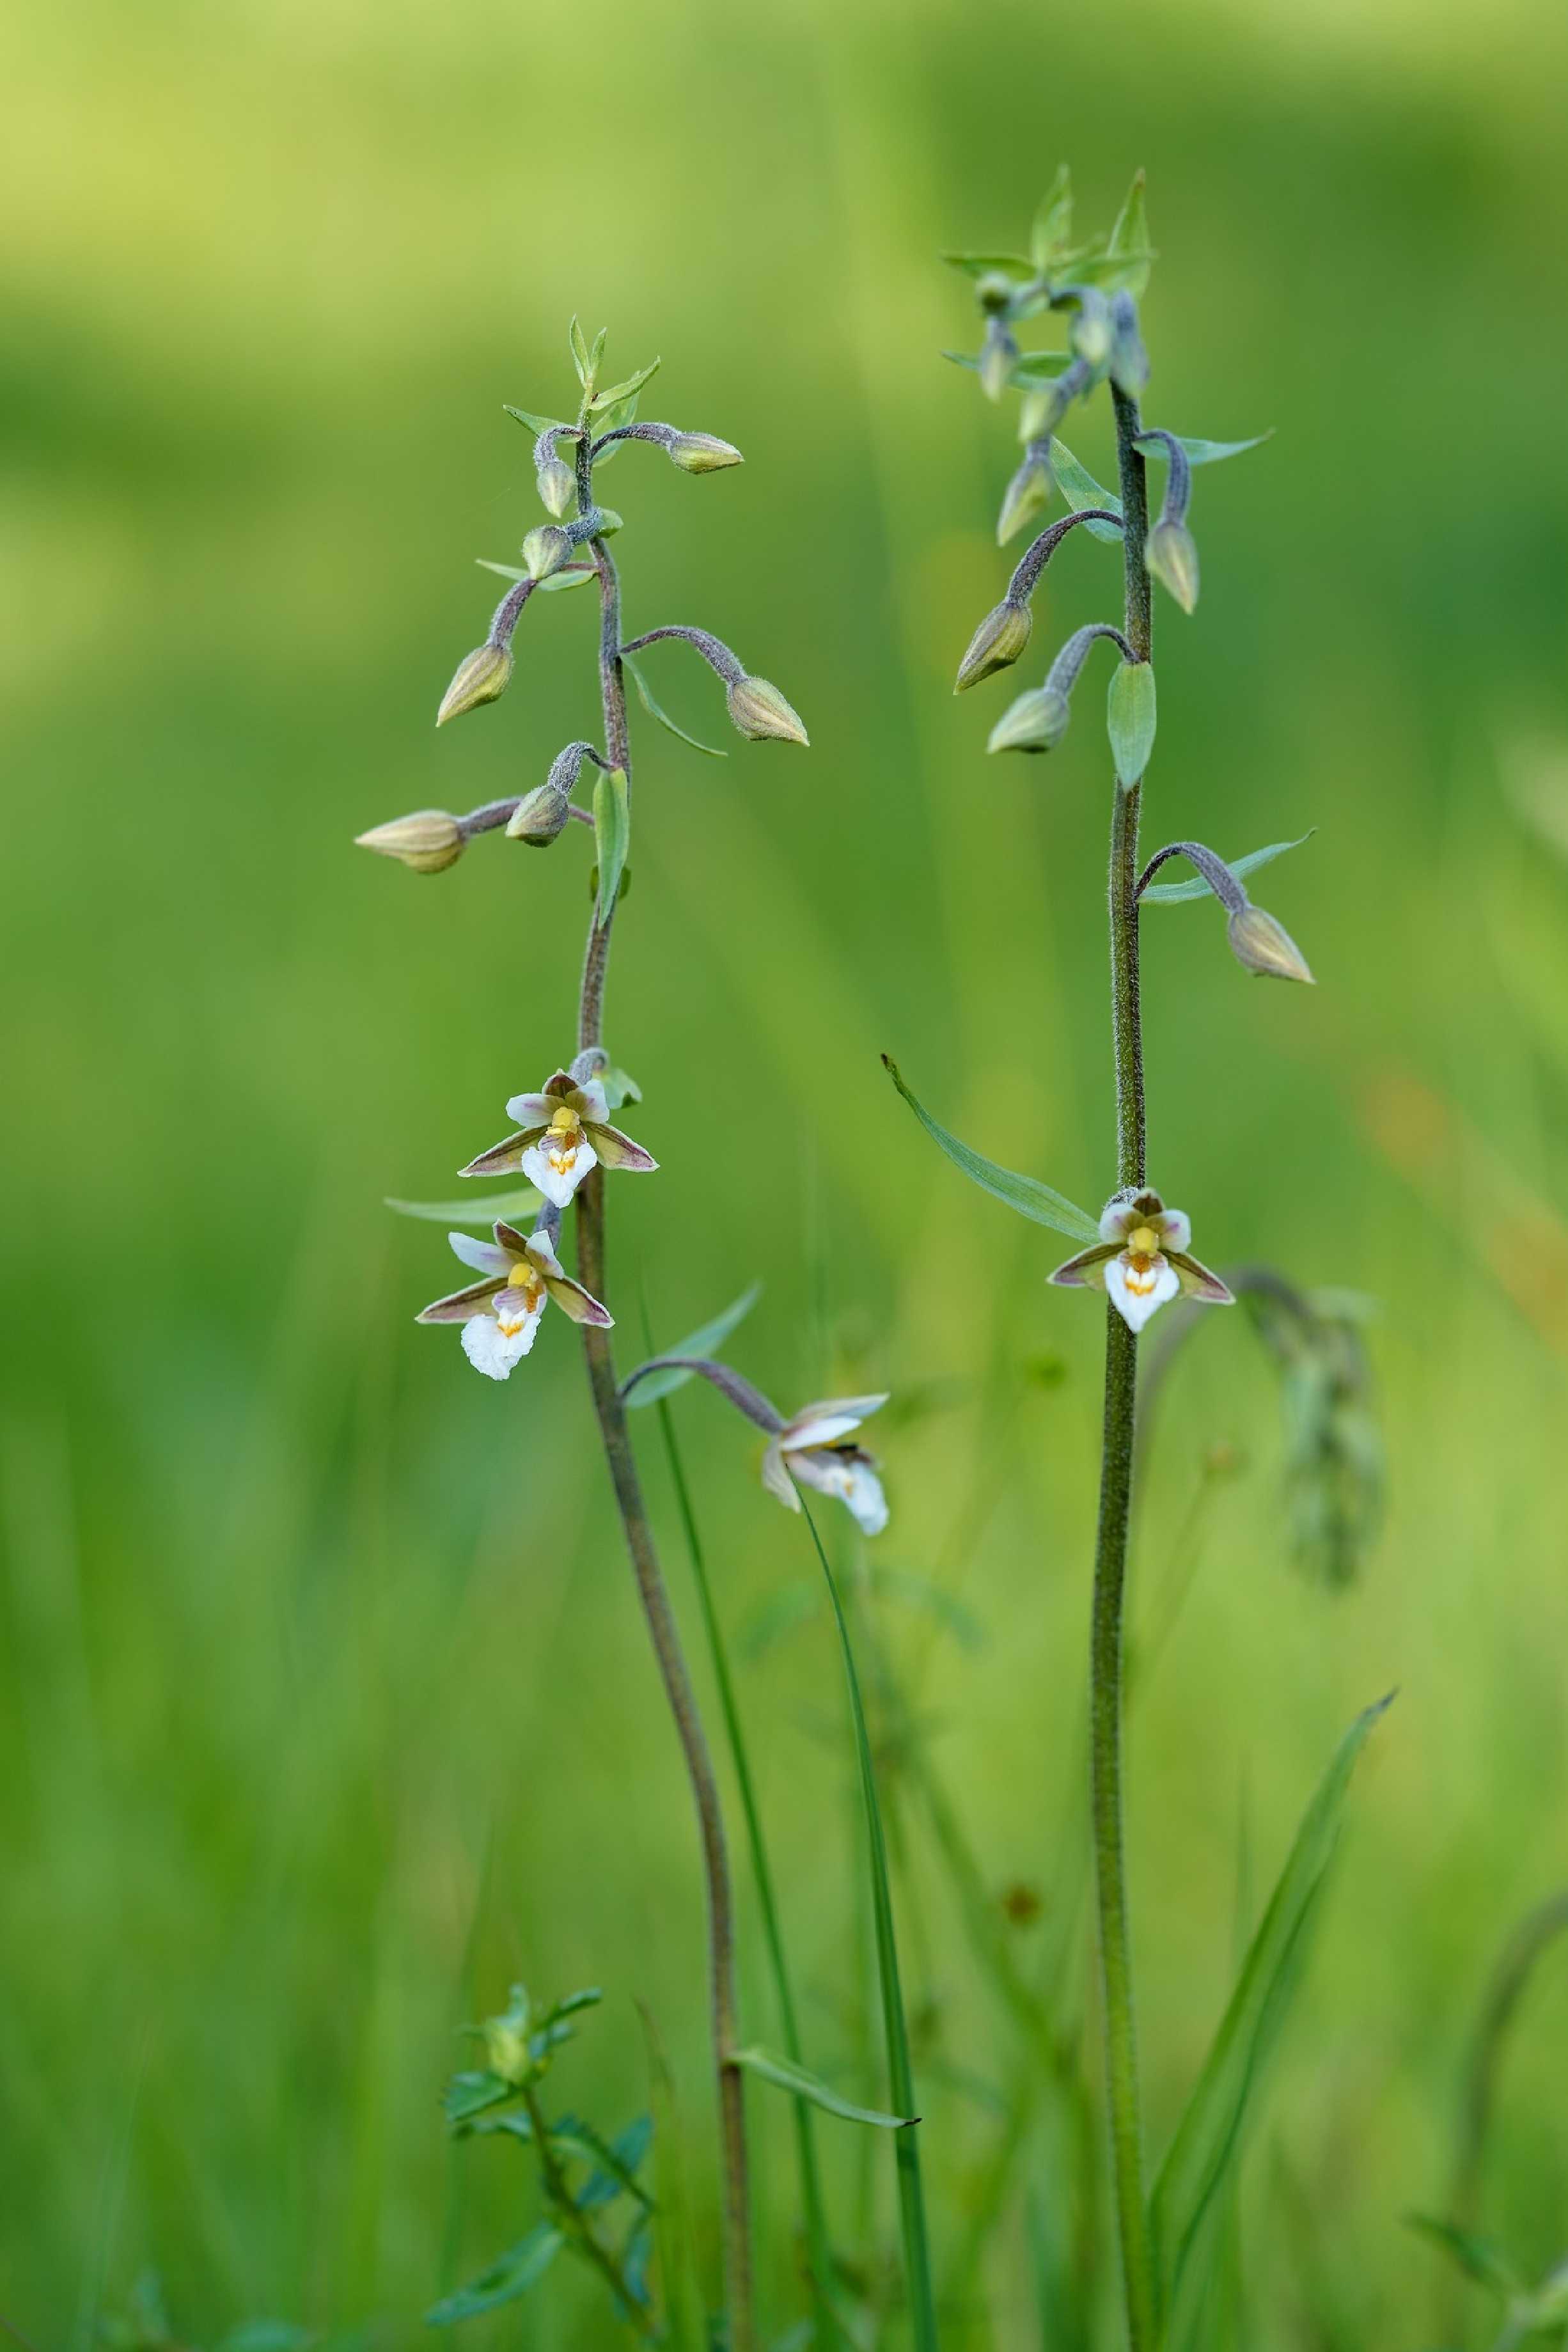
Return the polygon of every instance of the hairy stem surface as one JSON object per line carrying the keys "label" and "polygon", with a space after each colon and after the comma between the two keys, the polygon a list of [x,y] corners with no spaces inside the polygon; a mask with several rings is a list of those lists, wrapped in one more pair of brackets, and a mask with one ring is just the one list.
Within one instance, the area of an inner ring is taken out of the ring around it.
{"label": "hairy stem surface", "polygon": [[[1122,1782],[1123,1620],[1134,1443],[1137,1342],[1116,1307],[1109,1299],[1101,1477],[1091,1619],[1091,1803],[1110,2137],[1129,2338],[1134,2352],[1152,2352],[1157,2328],[1156,2292],[1143,2179],[1136,2025],[1124,1850]],[[1141,784],[1115,791],[1109,887],[1119,1186],[1138,1187],[1145,1181],[1145,1111],[1139,997],[1138,837]],[[1148,530],[1145,463],[1136,445],[1139,419],[1135,402],[1118,391],[1114,396],[1124,532],[1126,635],[1139,660],[1151,657],[1152,587],[1142,551]]]}
{"label": "hairy stem surface", "polygon": [[[738,2042],[733,1898],[721,1801],[708,1744],[648,1521],[606,1331],[584,1325],[583,1334],[591,1392],[639,1596],[687,1769],[698,1820],[706,1885],[711,2040],[717,2081],[723,2179],[724,2296],[731,2352],[753,2352],[752,2290],[747,2155],[742,2079],[731,2058]],[[589,543],[598,572],[601,614],[600,678],[607,761],[631,777],[620,639],[619,584],[615,564],[602,538]],[[595,1168],[576,1194],[577,1276],[596,1298],[605,1292],[605,1234],[603,1169]],[[583,973],[578,1027],[579,1051],[602,1044],[604,998],[615,908],[591,922]],[[585,435],[577,446],[578,504],[583,513],[592,510],[592,464]]]}

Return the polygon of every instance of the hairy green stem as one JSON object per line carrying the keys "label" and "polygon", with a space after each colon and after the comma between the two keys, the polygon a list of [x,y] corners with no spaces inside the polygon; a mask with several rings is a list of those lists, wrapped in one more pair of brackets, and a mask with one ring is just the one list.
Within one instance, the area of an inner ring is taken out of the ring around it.
{"label": "hairy green stem", "polygon": [[[720,1791],[674,1613],[658,1558],[618,1389],[611,1344],[604,1328],[582,1326],[591,1392],[639,1596],[685,1762],[698,1821],[706,1885],[710,2025],[718,2097],[723,2181],[724,2294],[730,2352],[753,2352],[752,2286],[747,2151],[742,2078],[731,2057],[739,2043],[733,1900]],[[598,572],[601,616],[600,674],[606,760],[631,778],[620,642],[619,584],[615,564],[603,538],[589,542]],[[595,1168],[576,1194],[577,1275],[595,1298],[605,1296],[605,1241],[603,1169]],[[591,921],[584,968],[579,1013],[579,1051],[602,1044],[603,1005],[615,906]],[[592,463],[585,434],[577,446],[578,504],[584,515],[592,509]]]}
{"label": "hairy green stem", "polygon": [[[1156,2288],[1143,2179],[1136,2025],[1124,1848],[1122,1780],[1123,1620],[1134,1443],[1138,1342],[1114,1304],[1108,1300],[1102,1464],[1091,1619],[1090,1732],[1092,1817],[1109,2114],[1129,2341],[1134,2352],[1152,2352],[1157,2332]],[[1141,786],[1116,787],[1109,887],[1119,1186],[1138,1187],[1145,1181],[1145,1112],[1139,997],[1138,834]],[[1126,634],[1139,659],[1149,659],[1152,637],[1152,587],[1142,551],[1148,530],[1144,461],[1135,443],[1140,423],[1135,401],[1114,391],[1124,535]]]}

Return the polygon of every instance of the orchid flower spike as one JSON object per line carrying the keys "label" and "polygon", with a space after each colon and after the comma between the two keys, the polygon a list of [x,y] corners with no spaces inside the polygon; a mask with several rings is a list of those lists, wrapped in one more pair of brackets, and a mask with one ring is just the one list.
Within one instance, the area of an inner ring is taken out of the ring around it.
{"label": "orchid flower spike", "polygon": [[555,1206],[564,1208],[595,1166],[647,1172],[658,1165],[647,1151],[609,1123],[603,1055],[592,1049],[575,1058],[569,1070],[557,1070],[539,1094],[522,1094],[508,1100],[508,1116],[519,1123],[517,1131],[477,1158],[459,1172],[466,1177],[520,1171]]}
{"label": "orchid flower spike", "polygon": [[887,1526],[889,1513],[875,1459],[848,1438],[861,1423],[889,1401],[886,1394],[816,1402],[804,1408],[773,1433],[762,1465],[762,1481],[769,1492],[797,1513],[802,1507],[795,1481],[844,1502],[865,1535],[876,1535]]}
{"label": "orchid flower spike", "polygon": [[506,1379],[516,1363],[530,1351],[546,1305],[552,1297],[574,1321],[609,1328],[614,1319],[606,1309],[564,1271],[556,1255],[551,1233],[543,1226],[526,1237],[507,1223],[496,1221],[493,1244],[454,1231],[447,1237],[455,1255],[483,1279],[426,1307],[416,1319],[421,1323],[461,1322],[463,1350],[477,1370],[498,1381]]}
{"label": "orchid flower spike", "polygon": [[1102,1242],[1075,1255],[1054,1271],[1048,1280],[1063,1286],[1103,1286],[1130,1328],[1137,1333],[1161,1306],[1180,1292],[1205,1303],[1234,1304],[1233,1295],[1222,1280],[1189,1254],[1191,1223],[1183,1212],[1166,1208],[1157,1192],[1146,1190],[1117,1195],[1107,1206],[1099,1221]]}

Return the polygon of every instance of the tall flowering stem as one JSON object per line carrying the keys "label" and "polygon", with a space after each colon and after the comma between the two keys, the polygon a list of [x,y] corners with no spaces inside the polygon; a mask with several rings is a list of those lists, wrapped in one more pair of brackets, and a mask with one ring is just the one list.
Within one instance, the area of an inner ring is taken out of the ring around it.
{"label": "tall flowering stem", "polygon": [[[1136,2352],[1153,2345],[1157,2326],[1154,2270],[1144,2189],[1138,2056],[1123,1830],[1123,1618],[1135,1435],[1138,1334],[1108,1297],[1101,1469],[1091,1617],[1091,1799],[1110,2123],[1130,2340]],[[1139,988],[1138,841],[1142,781],[1114,790],[1109,887],[1119,1188],[1139,1192],[1146,1180],[1144,1082]],[[1148,530],[1145,462],[1137,444],[1139,421],[1136,399],[1113,386],[1123,528],[1125,634],[1139,661],[1152,658],[1152,585],[1143,552]]]}
{"label": "tall flowering stem", "polygon": [[[721,1801],[710,1757],[669,1596],[662,1575],[618,1390],[612,1345],[605,1328],[582,1327],[593,1402],[638,1593],[681,1748],[697,1812],[706,1884],[710,2030],[716,2072],[723,2168],[725,2301],[731,2352],[751,2352],[754,2342],[747,2146],[742,2074],[731,2060],[739,2038],[733,1895]],[[596,535],[588,543],[596,568],[600,607],[599,674],[607,761],[632,779],[621,646],[619,581],[605,539]],[[595,909],[585,948],[578,1014],[578,1049],[601,1046],[605,985],[616,902]],[[578,1270],[582,1283],[596,1298],[605,1292],[606,1247],[603,1168],[595,1168],[575,1193]],[[577,496],[581,513],[593,512],[593,448],[585,430],[576,443]]]}

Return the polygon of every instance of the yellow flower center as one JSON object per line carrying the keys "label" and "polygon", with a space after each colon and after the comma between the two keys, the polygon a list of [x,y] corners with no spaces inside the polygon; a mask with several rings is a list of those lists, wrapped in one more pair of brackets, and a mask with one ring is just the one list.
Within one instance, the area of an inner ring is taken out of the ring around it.
{"label": "yellow flower center", "polygon": [[544,1287],[542,1278],[531,1265],[521,1261],[514,1261],[509,1276],[508,1288],[522,1297],[522,1310],[497,1311],[498,1327],[505,1337],[512,1337],[524,1328],[524,1323],[538,1311]]}
{"label": "yellow flower center", "polygon": [[1161,1246],[1161,1237],[1151,1225],[1142,1224],[1134,1228],[1127,1237],[1125,1246],[1130,1253],[1136,1256],[1152,1256],[1159,1253]]}
{"label": "yellow flower center", "polygon": [[563,1106],[554,1113],[543,1142],[545,1155],[552,1169],[557,1175],[567,1175],[572,1170],[585,1139],[578,1116],[569,1106]]}

